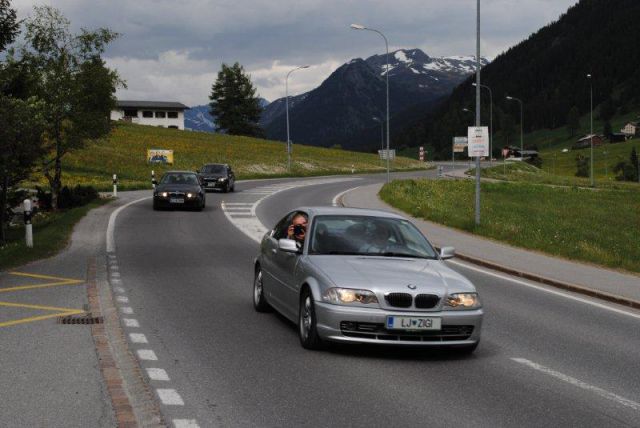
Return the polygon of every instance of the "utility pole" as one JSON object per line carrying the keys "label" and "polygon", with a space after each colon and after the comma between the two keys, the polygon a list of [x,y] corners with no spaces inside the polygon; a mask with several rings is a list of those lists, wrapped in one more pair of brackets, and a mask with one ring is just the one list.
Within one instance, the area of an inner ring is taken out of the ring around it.
{"label": "utility pole", "polygon": [[[480,0],[477,0],[477,9],[476,54],[476,115],[475,126],[480,128],[481,122],[481,99],[480,56]],[[476,156],[476,175],[475,198],[475,224],[480,226],[480,156]]]}

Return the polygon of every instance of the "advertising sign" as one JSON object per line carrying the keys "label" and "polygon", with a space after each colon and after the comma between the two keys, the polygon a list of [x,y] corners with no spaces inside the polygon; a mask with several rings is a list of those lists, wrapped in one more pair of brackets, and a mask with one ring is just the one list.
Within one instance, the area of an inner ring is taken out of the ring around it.
{"label": "advertising sign", "polygon": [[161,163],[173,165],[174,161],[173,150],[155,149],[147,149],[147,161],[150,163]]}
{"label": "advertising sign", "polygon": [[488,127],[468,127],[468,153],[469,157],[482,157],[489,156],[489,134]]}
{"label": "advertising sign", "polygon": [[453,152],[455,153],[459,153],[464,152],[464,150],[467,146],[468,141],[467,137],[454,137],[453,140]]}

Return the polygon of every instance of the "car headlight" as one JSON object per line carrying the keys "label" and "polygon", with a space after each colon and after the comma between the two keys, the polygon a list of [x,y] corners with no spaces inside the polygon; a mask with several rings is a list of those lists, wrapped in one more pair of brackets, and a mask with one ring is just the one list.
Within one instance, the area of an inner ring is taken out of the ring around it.
{"label": "car headlight", "polygon": [[323,301],[334,304],[347,305],[358,305],[379,304],[376,296],[371,290],[342,288],[330,288],[323,293],[322,298]]}
{"label": "car headlight", "polygon": [[192,193],[187,193],[187,198],[193,198],[194,196],[194,194]]}
{"label": "car headlight", "polygon": [[162,197],[167,197],[168,195],[168,193],[166,192],[161,192],[160,195]]}
{"label": "car headlight", "polygon": [[467,310],[480,308],[482,306],[479,297],[477,293],[456,293],[448,296],[445,301],[444,308],[446,310]]}
{"label": "car headlight", "polygon": [[222,177],[218,179],[219,182],[223,182],[227,180],[227,178],[223,177]]}

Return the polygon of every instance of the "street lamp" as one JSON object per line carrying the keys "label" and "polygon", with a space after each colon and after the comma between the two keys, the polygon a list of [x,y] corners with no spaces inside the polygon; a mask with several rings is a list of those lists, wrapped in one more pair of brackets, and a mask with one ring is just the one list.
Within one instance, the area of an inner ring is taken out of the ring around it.
{"label": "street lamp", "polygon": [[521,122],[520,120],[521,128],[521,139],[520,137],[521,143],[521,161],[523,157],[523,108],[523,104],[522,100],[517,98],[513,97],[507,95],[506,98],[508,100],[515,101],[519,102],[520,106],[520,110]]}
{"label": "street lamp", "polygon": [[289,100],[288,91],[288,79],[291,73],[297,70],[309,68],[308,64],[303,66],[297,67],[289,71],[286,76],[285,83],[285,89],[286,97],[285,95],[286,111],[286,120],[287,142],[287,152],[288,156],[287,163],[288,172],[291,172],[291,143],[290,136],[289,113],[289,107],[288,98]]}
{"label": "street lamp", "polygon": [[590,163],[590,183],[591,187],[594,187],[594,182],[593,167],[594,163],[593,140],[593,94],[592,75],[587,73],[587,79],[589,79],[590,89],[590,158],[591,156]]}
{"label": "street lamp", "polygon": [[381,119],[377,117],[376,117],[371,118],[375,121],[380,123],[381,127],[381,150],[384,151],[384,123]]}
{"label": "street lamp", "polygon": [[350,27],[355,30],[365,30],[374,32],[378,34],[385,40],[386,54],[386,121],[387,126],[386,129],[386,149],[387,171],[387,183],[391,182],[390,181],[390,148],[389,115],[389,54],[388,41],[384,34],[378,30],[366,27],[362,25],[358,24],[351,24]]}
{"label": "street lamp", "polygon": [[[469,147],[467,144],[468,162],[468,168],[471,169],[471,156],[469,152]],[[473,115],[474,113],[473,111],[467,108],[463,108],[462,111],[466,113],[469,113]],[[472,127],[474,123],[472,120]]]}
{"label": "street lamp", "polygon": [[[492,99],[492,91],[488,86],[484,85],[481,84],[480,87],[483,88],[487,89],[489,91],[490,99],[490,132],[489,147],[490,155],[489,157],[490,165],[492,165],[492,147],[493,133],[492,118],[493,120],[492,108],[493,104]],[[475,87],[477,87],[477,84],[475,82],[471,84]]]}

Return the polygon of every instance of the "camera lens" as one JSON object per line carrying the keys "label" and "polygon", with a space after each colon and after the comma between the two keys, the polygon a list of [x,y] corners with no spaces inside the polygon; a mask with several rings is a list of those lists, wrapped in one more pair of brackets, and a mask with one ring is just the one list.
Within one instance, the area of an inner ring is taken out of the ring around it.
{"label": "camera lens", "polygon": [[304,233],[305,231],[305,227],[301,225],[295,225],[293,231],[294,229],[294,234],[298,235]]}

